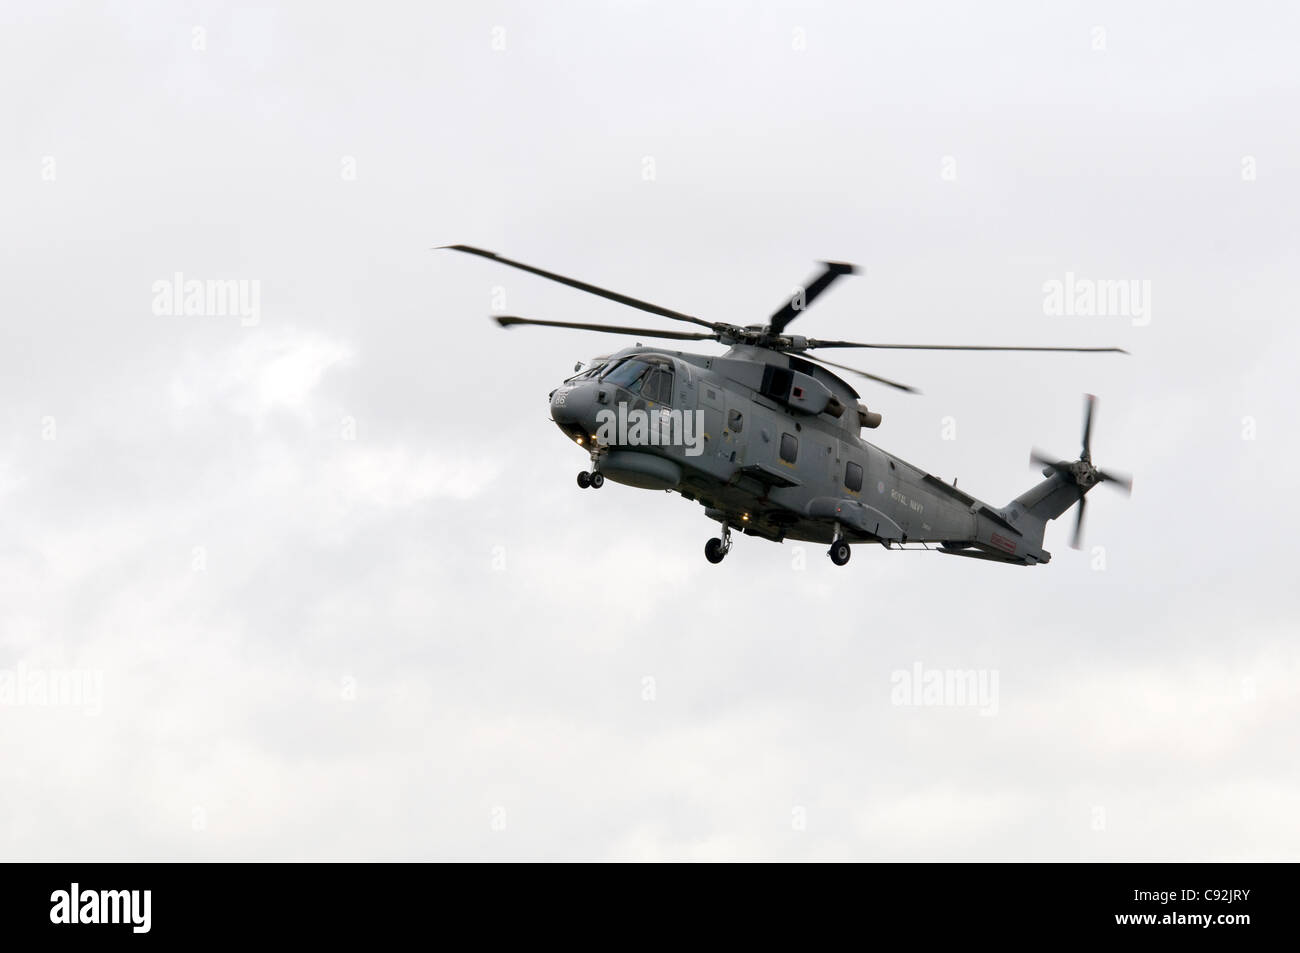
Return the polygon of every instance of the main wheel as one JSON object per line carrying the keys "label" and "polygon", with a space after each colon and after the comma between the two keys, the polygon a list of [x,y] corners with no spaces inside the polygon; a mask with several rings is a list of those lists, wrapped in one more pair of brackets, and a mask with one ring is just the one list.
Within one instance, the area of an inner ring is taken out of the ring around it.
{"label": "main wheel", "polygon": [[580,471],[577,476],[577,483],[579,487],[585,489],[592,485],[592,475],[585,471]]}
{"label": "main wheel", "polygon": [[590,474],[590,487],[596,489],[600,489],[606,480],[602,472],[597,471]]}
{"label": "main wheel", "polygon": [[849,562],[851,555],[851,548],[847,542],[841,540],[832,544],[829,551],[830,557],[835,565],[842,566]]}
{"label": "main wheel", "polygon": [[726,551],[720,538],[711,538],[706,542],[705,549],[705,555],[709,562],[715,564],[720,563],[726,555]]}

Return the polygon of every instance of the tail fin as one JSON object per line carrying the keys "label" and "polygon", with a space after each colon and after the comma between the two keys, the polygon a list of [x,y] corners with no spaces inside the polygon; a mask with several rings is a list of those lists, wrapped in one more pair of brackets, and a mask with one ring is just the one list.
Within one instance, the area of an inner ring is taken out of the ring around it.
{"label": "tail fin", "polygon": [[1050,554],[1042,550],[1047,522],[1062,515],[1080,500],[1080,491],[1073,481],[1056,472],[1019,496],[1000,510],[1000,514],[1021,532],[1026,549],[1039,553],[1039,559],[1044,562],[1050,559]]}

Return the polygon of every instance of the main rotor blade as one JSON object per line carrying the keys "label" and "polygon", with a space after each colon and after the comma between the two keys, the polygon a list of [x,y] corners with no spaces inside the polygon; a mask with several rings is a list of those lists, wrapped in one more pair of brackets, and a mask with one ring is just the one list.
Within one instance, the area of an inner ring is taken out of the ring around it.
{"label": "main rotor blade", "polygon": [[529,319],[516,316],[493,316],[493,320],[504,328],[519,325],[529,325],[598,331],[680,340],[716,340],[718,336],[712,333],[681,332],[596,324]]}
{"label": "main rotor blade", "polygon": [[1133,480],[1130,475],[1104,470],[1099,470],[1098,474],[1101,480],[1113,483],[1127,494],[1131,494],[1132,490]]}
{"label": "main rotor blade", "polygon": [[1081,548],[1082,530],[1086,505],[1086,497],[1080,489],[1078,506],[1074,531],[1070,546],[1076,550]]}
{"label": "main rotor blade", "polygon": [[823,271],[794,294],[789,301],[774,313],[769,320],[770,331],[774,334],[781,334],[787,325],[801,313],[841,275],[855,274],[857,270],[854,265],[840,262],[823,262]]}
{"label": "main rotor blade", "polygon": [[982,351],[1026,351],[1049,352],[1080,352],[1097,353],[1110,352],[1128,354],[1126,350],[1116,347],[1074,347],[1052,346],[989,346],[967,345],[911,344],[894,344],[862,343],[842,341],[825,341],[808,339],[806,348],[859,348]]}
{"label": "main rotor blade", "polygon": [[1090,450],[1090,440],[1096,396],[1089,394],[1085,394],[1085,416],[1083,430],[1081,459],[1085,461],[1091,461]]}
{"label": "main rotor blade", "polygon": [[848,366],[810,355],[802,355],[816,362],[849,372],[870,380],[913,394],[921,394],[919,390],[910,386],[894,381]]}
{"label": "main rotor blade", "polygon": [[675,320],[685,321],[713,329],[713,324],[702,319],[621,294],[500,256],[492,252],[470,246],[457,244],[438,247],[474,255],[498,262],[625,305]]}

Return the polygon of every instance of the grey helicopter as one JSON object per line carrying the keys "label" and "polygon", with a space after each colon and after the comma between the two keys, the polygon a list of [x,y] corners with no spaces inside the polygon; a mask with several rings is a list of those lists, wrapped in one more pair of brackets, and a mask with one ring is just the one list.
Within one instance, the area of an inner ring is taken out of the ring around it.
{"label": "grey helicopter", "polygon": [[833,368],[908,393],[919,393],[911,386],[807,353],[816,349],[875,349],[1129,353],[1118,347],[1040,347],[921,344],[872,344],[788,335],[787,327],[840,277],[857,273],[855,265],[822,261],[821,270],[761,325],[742,326],[709,321],[506,258],[479,248],[460,244],[440,247],[484,258],[662,317],[704,329],[690,332],[494,315],[500,327],[531,326],[585,330],[681,341],[716,341],[730,348],[719,357],[637,344],[577,365],[574,374],[549,393],[550,417],[568,439],[588,453],[591,467],[576,474],[578,487],[600,489],[607,479],[632,487],[674,492],[701,505],[722,530],[704,546],[707,561],[719,564],[731,549],[733,531],[779,543],[789,539],[828,545],[828,557],[839,567],[850,561],[852,543],[877,544],[887,549],[919,549],[1022,566],[1046,564],[1052,557],[1043,547],[1046,524],[1078,504],[1071,546],[1080,547],[1087,492],[1103,481],[1131,493],[1132,477],[1096,467],[1091,459],[1091,434],[1096,398],[1086,394],[1081,453],[1075,461],[1056,459],[1034,449],[1029,457],[1046,478],[1002,507],[988,504],[861,438],[862,430],[876,430],[883,420]]}

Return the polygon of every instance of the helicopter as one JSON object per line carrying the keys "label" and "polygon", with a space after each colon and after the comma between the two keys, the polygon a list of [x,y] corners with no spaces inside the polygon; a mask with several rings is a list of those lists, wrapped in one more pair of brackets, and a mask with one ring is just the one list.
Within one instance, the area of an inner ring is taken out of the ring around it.
{"label": "helicopter", "polygon": [[828,261],[763,324],[743,326],[708,321],[466,245],[439,246],[486,259],[701,330],[667,330],[496,315],[492,319],[503,328],[530,326],[596,331],[680,341],[714,341],[729,347],[720,357],[637,344],[574,366],[575,373],[548,394],[552,421],[590,458],[590,468],[576,474],[579,488],[601,489],[607,479],[632,487],[673,492],[700,505],[722,530],[704,545],[707,561],[720,564],[731,549],[734,532],[779,543],[791,540],[825,544],[835,566],[848,564],[854,543],[879,545],[886,549],[920,549],[1020,566],[1046,564],[1052,557],[1043,547],[1046,524],[1078,504],[1071,546],[1080,548],[1087,492],[1104,481],[1130,494],[1132,477],[1093,465],[1090,436],[1097,398],[1086,394],[1081,452],[1077,460],[1056,459],[1034,448],[1029,457],[1046,478],[1002,507],[988,504],[861,438],[862,431],[878,429],[883,420],[834,369],[907,393],[920,393],[911,386],[808,353],[815,350],[872,349],[1129,353],[1118,347],[1013,346],[862,343],[787,334],[787,327],[838,279],[858,272],[853,264]]}

